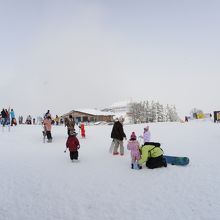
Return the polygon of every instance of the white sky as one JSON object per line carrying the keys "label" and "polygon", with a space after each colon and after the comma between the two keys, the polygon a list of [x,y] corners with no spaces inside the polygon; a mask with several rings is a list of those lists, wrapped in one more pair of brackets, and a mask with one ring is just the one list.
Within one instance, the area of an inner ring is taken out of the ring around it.
{"label": "white sky", "polygon": [[6,1],[0,0],[0,94],[0,108],[10,106],[14,109],[16,114],[41,114],[49,109],[54,114],[63,114],[74,108],[100,108],[107,107],[116,102],[130,99],[137,100],[154,100],[164,104],[174,104],[180,114],[187,115],[193,107],[199,108],[206,112],[220,109],[220,102],[218,98],[220,73],[220,30],[220,15],[219,10],[220,2],[216,0],[204,1],[199,0],[173,1],[169,0],[141,1],[112,1],[34,0]]}

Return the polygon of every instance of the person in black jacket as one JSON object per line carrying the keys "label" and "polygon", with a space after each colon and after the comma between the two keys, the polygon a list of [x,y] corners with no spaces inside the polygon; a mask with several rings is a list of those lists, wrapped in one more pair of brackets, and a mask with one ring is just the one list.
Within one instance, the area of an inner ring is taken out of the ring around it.
{"label": "person in black jacket", "polygon": [[1,112],[2,120],[2,125],[5,126],[7,121],[7,114],[5,109],[3,108]]}
{"label": "person in black jacket", "polygon": [[113,155],[117,155],[119,154],[118,149],[119,145],[120,147],[120,155],[123,156],[124,154],[124,150],[123,141],[124,137],[126,140],[126,134],[124,133],[123,126],[123,121],[124,121],[123,117],[120,117],[118,120],[117,118],[113,126],[111,134],[111,138],[113,139],[114,145],[113,151]]}

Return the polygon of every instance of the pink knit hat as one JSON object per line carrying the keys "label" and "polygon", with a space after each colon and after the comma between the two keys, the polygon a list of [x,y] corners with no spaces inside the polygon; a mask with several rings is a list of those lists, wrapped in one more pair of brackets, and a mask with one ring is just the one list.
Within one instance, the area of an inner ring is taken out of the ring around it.
{"label": "pink knit hat", "polygon": [[130,139],[135,139],[136,141],[136,136],[135,132],[132,132],[131,137],[130,135]]}

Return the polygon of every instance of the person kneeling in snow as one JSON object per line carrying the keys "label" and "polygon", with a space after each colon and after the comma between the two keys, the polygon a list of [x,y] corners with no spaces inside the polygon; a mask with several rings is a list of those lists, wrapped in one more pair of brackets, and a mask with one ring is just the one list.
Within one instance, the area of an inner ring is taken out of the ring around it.
{"label": "person kneeling in snow", "polygon": [[167,167],[167,164],[165,159],[163,156],[163,151],[160,147],[160,143],[152,142],[145,142],[143,146],[140,149],[141,154],[141,158],[138,162],[139,165],[141,165],[144,163],[146,163],[146,167],[150,168],[151,169],[162,167]]}
{"label": "person kneeling in snow", "polygon": [[73,159],[78,160],[78,149],[80,148],[80,144],[76,136],[76,133],[74,131],[70,131],[69,137],[68,138],[66,142],[66,148],[69,148],[70,156],[70,158],[73,162]]}

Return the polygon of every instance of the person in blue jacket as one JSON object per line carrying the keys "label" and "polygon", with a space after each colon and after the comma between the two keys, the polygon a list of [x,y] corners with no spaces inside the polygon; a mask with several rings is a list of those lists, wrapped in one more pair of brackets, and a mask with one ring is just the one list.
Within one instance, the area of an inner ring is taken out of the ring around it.
{"label": "person in blue jacket", "polygon": [[11,122],[11,126],[16,125],[17,125],[17,124],[14,111],[12,108],[10,112]]}

